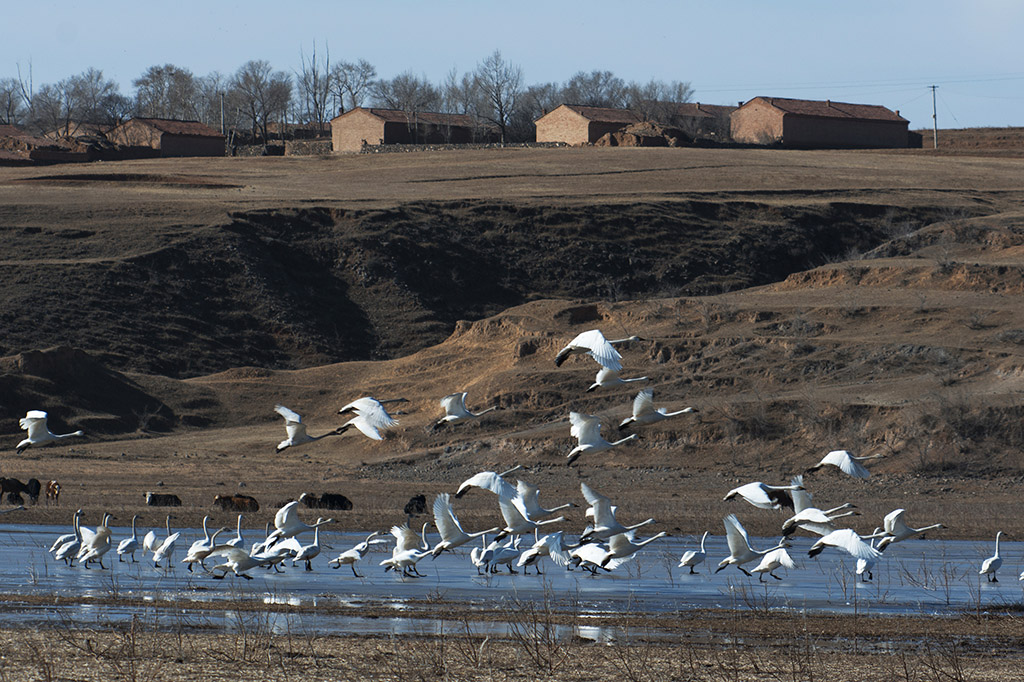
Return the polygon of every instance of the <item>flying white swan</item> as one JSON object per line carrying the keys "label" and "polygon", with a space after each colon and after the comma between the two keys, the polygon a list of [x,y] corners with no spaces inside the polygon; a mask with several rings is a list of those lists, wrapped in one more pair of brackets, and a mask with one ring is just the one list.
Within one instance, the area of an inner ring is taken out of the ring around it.
{"label": "flying white swan", "polygon": [[845,450],[835,450],[830,452],[820,461],[815,465],[806,470],[806,473],[811,473],[827,465],[835,466],[848,475],[861,479],[867,479],[870,475],[870,471],[859,463],[865,460],[883,458],[884,454],[879,454],[857,457]]}
{"label": "flying white swan", "polygon": [[287,539],[311,530],[321,525],[335,522],[332,518],[319,520],[314,524],[308,525],[301,521],[297,513],[298,501],[292,501],[280,508],[275,516],[274,523],[276,530],[272,532],[264,543],[264,548],[268,547],[281,540]]}
{"label": "flying white swan", "polygon": [[604,367],[617,371],[622,371],[621,356],[613,346],[617,344],[644,340],[637,336],[631,336],[623,339],[609,340],[598,330],[594,329],[579,334],[564,347],[555,357],[555,365],[560,366],[570,355],[579,354],[587,354]]}
{"label": "flying white swan", "polygon": [[564,567],[568,564],[571,558],[564,540],[563,531],[558,531],[539,538],[535,537],[535,543],[528,549],[521,553],[516,566],[524,568],[524,573],[528,573],[527,568],[533,565],[540,576],[540,560],[547,555],[556,565]]}
{"label": "flying white swan", "polygon": [[591,506],[588,512],[592,510],[593,525],[582,533],[580,537],[581,542],[606,539],[616,535],[631,532],[641,527],[655,522],[654,518],[649,518],[642,522],[626,526],[617,521],[616,516],[617,507],[613,506],[609,498],[597,492],[585,483],[581,481],[581,491],[585,499]]}
{"label": "flying white swan", "polygon": [[570,412],[571,436],[577,439],[578,445],[567,454],[567,464],[571,464],[583,453],[595,453],[605,451],[639,437],[635,434],[631,434],[625,438],[615,441],[609,442],[600,435],[601,422],[599,417],[592,415],[588,415],[577,412]]}
{"label": "flying white swan", "polygon": [[585,392],[592,392],[598,388],[602,388],[622,385],[635,382],[648,381],[648,377],[641,377],[624,379],[620,377],[618,370],[603,367],[596,373],[595,382]]}
{"label": "flying white swan", "polygon": [[792,558],[787,551],[785,547],[780,547],[767,553],[763,556],[761,562],[750,572],[759,574],[759,581],[763,583],[763,576],[766,573],[777,580],[783,580],[773,572],[779,568],[795,569],[796,565]]}
{"label": "flying white swan", "polygon": [[793,509],[794,505],[789,491],[799,490],[803,487],[797,485],[781,486],[774,486],[765,484],[761,482],[754,482],[732,489],[722,500],[727,501],[739,496],[754,506],[763,509],[780,509],[784,507]]}
{"label": "flying white swan", "polygon": [[492,471],[479,472],[463,482],[455,494],[456,499],[460,498],[473,487],[484,489],[494,493],[500,497],[511,498],[517,494],[516,487],[505,481],[502,477],[524,468],[520,465],[516,465],[510,469],[499,474]]}
{"label": "flying white swan", "polygon": [[116,553],[118,553],[119,561],[123,562],[123,555],[129,555],[132,563],[136,562],[133,553],[139,549],[139,543],[137,538],[136,523],[139,516],[135,514],[132,519],[132,535],[120,541],[117,547]]}
{"label": "flying white swan", "polygon": [[343,433],[350,428],[354,427],[367,437],[376,440],[384,440],[379,431],[392,428],[399,423],[384,408],[384,403],[399,402],[409,402],[403,398],[398,398],[381,401],[371,397],[364,397],[351,402],[337,412],[344,415],[355,413],[355,416],[338,429],[336,433]]}
{"label": "flying white swan", "polygon": [[349,565],[355,577],[362,577],[355,571],[355,564],[361,560],[369,550],[372,544],[388,542],[385,540],[374,540],[381,534],[378,530],[365,537],[367,538],[353,547],[343,552],[337,557],[328,561],[329,565],[336,569],[344,565]]}
{"label": "flying white swan", "polygon": [[337,429],[318,436],[311,436],[307,433],[305,424],[298,413],[282,405],[277,405],[274,410],[285,419],[287,438],[278,444],[276,451],[280,452],[287,448],[310,443],[330,436],[339,435],[341,430]]}
{"label": "flying white swan", "polygon": [[789,536],[799,528],[818,535],[823,536],[835,530],[834,519],[861,514],[855,510],[855,505],[846,503],[840,506],[827,510],[823,510],[813,507],[806,508],[793,515],[783,523],[782,530],[784,536]]}
{"label": "flying white swan", "polygon": [[497,406],[493,406],[476,413],[469,411],[466,406],[465,401],[467,396],[467,392],[461,392],[448,395],[441,399],[440,403],[445,412],[445,416],[434,423],[433,428],[435,430],[446,424],[453,426],[476,419],[487,413],[498,409]]}
{"label": "flying white swan", "polygon": [[878,551],[883,552],[891,544],[912,538],[931,530],[941,529],[945,527],[940,523],[918,528],[909,527],[904,521],[905,509],[897,509],[887,515],[883,521],[883,529],[885,536],[881,538],[877,546]]}
{"label": "flying white swan", "polygon": [[684,553],[681,558],[678,567],[689,567],[690,574],[696,574],[694,568],[704,562],[706,558],[705,545],[705,541],[710,532],[705,531],[702,537],[699,550],[689,550]]}
{"label": "flying white swan", "polygon": [[808,551],[808,557],[815,557],[828,547],[833,547],[845,551],[855,558],[877,561],[881,555],[880,551],[870,545],[852,529],[839,529],[819,538]]}
{"label": "flying white swan", "polygon": [[681,414],[696,413],[696,409],[690,406],[678,411],[668,412],[665,407],[655,408],[653,400],[653,389],[648,388],[640,391],[634,399],[632,409],[632,415],[621,422],[618,429],[622,430],[632,424],[646,424],[655,423]]}
{"label": "flying white swan", "polygon": [[[858,558],[856,565],[856,575],[861,576],[861,580],[865,582],[869,580],[873,580],[873,575],[872,570],[878,560],[871,558]],[[870,546],[874,548],[882,532],[881,528],[876,527],[872,533]]]}
{"label": "flying white swan", "polygon": [[252,576],[248,575],[248,571],[258,567],[266,567],[279,560],[275,557],[264,556],[259,554],[249,555],[243,548],[224,545],[212,550],[207,558],[211,560],[219,559],[223,562],[213,566],[209,571],[214,579],[223,579],[230,570],[236,577],[252,580]]}
{"label": "flying white swan", "polygon": [[604,568],[613,560],[622,560],[632,556],[641,549],[652,542],[668,535],[666,532],[662,531],[642,541],[635,541],[635,531],[629,531],[611,536],[608,540],[608,555],[600,562],[600,566]]}
{"label": "flying white swan", "polygon": [[517,481],[516,491],[523,501],[523,506],[527,512],[530,518],[540,518],[551,515],[564,509],[573,508],[577,506],[575,503],[571,502],[548,509],[541,506],[539,502],[539,488],[536,486],[521,479]]}
{"label": "flying white swan", "polygon": [[743,568],[743,564],[760,559],[770,552],[788,546],[785,541],[766,550],[756,550],[751,547],[748,534],[737,518],[735,514],[731,514],[723,519],[726,531],[727,541],[731,555],[720,562],[715,572],[719,572],[730,565],[734,565],[741,571],[751,577],[753,575]]}
{"label": "flying white swan", "polygon": [[506,525],[499,533],[495,539],[499,540],[508,535],[519,535],[533,532],[540,527],[564,521],[566,517],[562,516],[548,520],[536,520],[531,518],[522,497],[518,494],[511,499],[499,497],[499,506]]}
{"label": "flying white swan", "polygon": [[156,567],[159,567],[160,562],[166,558],[167,560],[167,569],[173,569],[172,558],[176,542],[180,536],[180,532],[171,533],[169,523],[170,515],[168,515],[165,520],[167,535],[163,541],[154,549],[152,558]]}
{"label": "flying white swan", "polygon": [[73,437],[84,436],[84,432],[80,430],[66,434],[55,434],[49,431],[47,424],[48,415],[45,411],[31,410],[19,422],[21,429],[27,431],[27,438],[18,443],[15,453],[20,454],[26,449],[32,446],[39,446]]}
{"label": "flying white swan", "polygon": [[500,528],[495,527],[482,531],[471,533],[465,532],[455,514],[451,504],[449,493],[439,493],[433,503],[433,514],[435,526],[440,534],[440,540],[433,548],[431,553],[435,558],[445,551],[449,551],[465,544],[480,536],[499,532]]}
{"label": "flying white swan", "polygon": [[978,575],[986,575],[989,582],[999,582],[996,575],[1004,560],[1000,557],[1000,538],[1004,535],[1003,531],[999,531],[996,536],[995,543],[995,552],[993,556],[986,559],[983,563]]}

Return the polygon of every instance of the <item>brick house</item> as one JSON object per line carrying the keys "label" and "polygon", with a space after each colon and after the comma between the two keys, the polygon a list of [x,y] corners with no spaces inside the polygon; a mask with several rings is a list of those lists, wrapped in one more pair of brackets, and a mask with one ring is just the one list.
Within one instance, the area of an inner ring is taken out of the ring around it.
{"label": "brick house", "polygon": [[225,136],[205,125],[196,121],[183,121],[155,118],[134,118],[117,126],[107,133],[108,140],[124,147],[148,147],[158,151],[161,157],[201,156],[225,156]]}
{"label": "brick house", "polygon": [[903,148],[908,146],[908,120],[883,106],[824,101],[761,97],[756,97],[735,110],[731,116],[731,133],[734,141],[757,144],[775,144],[795,148]]}
{"label": "brick house", "polygon": [[469,115],[426,112],[407,112],[399,110],[357,107],[339,115],[331,120],[332,145],[335,152],[359,152],[364,145],[393,144],[465,144],[473,141],[475,122]]}
{"label": "brick house", "polygon": [[712,138],[722,141],[729,139],[731,131],[731,114],[738,108],[731,106],[713,105],[697,102],[695,103],[682,103],[675,105],[675,110],[666,122],[675,125],[694,138]]}
{"label": "brick house", "polygon": [[631,110],[563,104],[535,120],[537,142],[560,142],[572,145],[592,144],[605,134],[617,132],[628,125],[640,122],[640,117]]}

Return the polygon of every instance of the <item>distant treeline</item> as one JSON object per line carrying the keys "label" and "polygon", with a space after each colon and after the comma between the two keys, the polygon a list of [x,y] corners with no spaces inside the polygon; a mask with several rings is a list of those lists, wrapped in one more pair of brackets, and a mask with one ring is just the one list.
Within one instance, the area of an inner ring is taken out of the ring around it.
{"label": "distant treeline", "polygon": [[504,142],[533,140],[535,119],[563,103],[633,109],[645,119],[657,119],[660,109],[670,104],[689,102],[693,92],[688,82],[652,80],[645,83],[627,82],[608,71],[578,72],[563,83],[525,84],[521,67],[506,61],[498,50],[481,61],[473,71],[460,74],[455,68],[438,84],[408,70],[390,79],[378,78],[376,67],[364,60],[333,62],[327,49],[317,50],[315,45],[310,55],[301,54],[299,67],[290,72],[276,70],[265,60],[249,60],[230,76],[215,72],[199,77],[187,69],[169,64],[148,67],[133,83],[134,91],[127,95],[98,69],[91,68],[53,84],[34,85],[30,68],[0,80],[0,123],[19,125],[35,133],[59,137],[74,137],[100,126],[112,126],[136,116],[200,121],[214,128],[244,131],[255,140],[267,141],[298,125],[315,134],[324,134],[327,122],[341,111],[360,106],[372,106],[412,112],[425,111],[471,115],[481,127],[496,131]]}

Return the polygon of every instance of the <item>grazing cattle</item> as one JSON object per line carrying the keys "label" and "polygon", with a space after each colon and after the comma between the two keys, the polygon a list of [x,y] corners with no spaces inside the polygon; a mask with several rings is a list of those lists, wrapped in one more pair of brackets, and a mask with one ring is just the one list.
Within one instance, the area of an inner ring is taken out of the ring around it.
{"label": "grazing cattle", "polygon": [[404,508],[404,513],[407,515],[420,515],[426,513],[426,498],[424,494],[419,494],[412,497],[407,503]]}
{"label": "grazing cattle", "polygon": [[[9,500],[15,495],[20,495],[22,493],[30,494],[28,486],[17,479],[13,478],[0,478],[0,495],[7,495]],[[20,504],[24,501],[17,503]]]}
{"label": "grazing cattle", "polygon": [[60,484],[55,480],[49,480],[46,486],[46,493],[45,491],[47,505],[52,499],[53,505],[58,505],[61,488]]}
{"label": "grazing cattle", "polygon": [[16,505],[20,506],[24,504],[24,499],[19,492],[9,492],[6,498],[9,504]]}
{"label": "grazing cattle", "polygon": [[39,480],[35,478],[31,478],[25,485],[25,490],[32,504],[35,505],[38,501],[41,490],[41,484]]}
{"label": "grazing cattle", "polygon": [[330,493],[325,493],[319,496],[308,493],[303,493],[299,498],[299,502],[309,508],[316,509],[341,510],[351,510],[353,506],[351,501],[343,495]]}
{"label": "grazing cattle", "polygon": [[181,506],[181,499],[176,495],[159,493],[147,492],[145,493],[146,503],[149,506]]}
{"label": "grazing cattle", "polygon": [[214,499],[213,504],[224,511],[235,512],[257,512],[259,509],[259,504],[257,500],[250,496],[237,494],[235,495],[217,495]]}

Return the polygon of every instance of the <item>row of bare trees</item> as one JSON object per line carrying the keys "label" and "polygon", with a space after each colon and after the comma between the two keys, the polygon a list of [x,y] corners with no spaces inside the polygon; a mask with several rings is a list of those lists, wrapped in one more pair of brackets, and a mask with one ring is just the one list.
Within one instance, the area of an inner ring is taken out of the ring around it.
{"label": "row of bare trees", "polygon": [[532,140],[535,119],[562,103],[633,109],[644,119],[660,119],[666,106],[689,101],[693,93],[688,83],[653,80],[647,83],[626,82],[609,71],[579,72],[563,83],[525,84],[521,67],[507,61],[498,50],[479,62],[474,70],[460,74],[455,68],[437,85],[409,70],[389,79],[378,78],[376,68],[366,60],[332,62],[328,47],[319,48],[314,44],[311,53],[300,52],[300,68],[293,73],[277,71],[265,60],[250,60],[229,76],[214,72],[201,77],[173,64],[151,66],[135,81],[133,98],[123,95],[116,84],[94,68],[56,83],[34,88],[30,66],[26,75],[19,66],[17,76],[0,79],[0,123],[23,125],[35,131],[69,137],[78,134],[81,123],[112,125],[135,116],[201,121],[217,129],[247,130],[254,139],[269,140],[272,124],[286,122],[307,125],[323,135],[328,120],[341,111],[365,105],[402,110],[411,115],[426,111],[469,115],[485,129],[497,131],[503,141]]}

